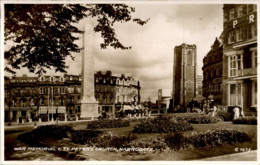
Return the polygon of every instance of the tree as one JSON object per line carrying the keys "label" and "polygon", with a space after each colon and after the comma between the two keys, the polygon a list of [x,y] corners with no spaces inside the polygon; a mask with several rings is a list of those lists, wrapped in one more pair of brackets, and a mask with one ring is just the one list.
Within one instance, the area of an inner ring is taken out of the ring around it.
{"label": "tree", "polygon": [[100,32],[104,42],[100,44],[101,48],[104,49],[110,46],[116,49],[130,49],[131,47],[123,45],[118,39],[113,26],[115,22],[126,22],[133,21],[140,25],[147,23],[149,19],[144,21],[138,18],[132,18],[131,14],[135,12],[135,8],[122,4],[88,4],[84,5],[80,4],[5,4],[5,30],[4,34],[5,38],[5,44],[11,40],[14,44],[9,50],[5,51],[5,59],[9,67],[5,66],[5,71],[15,73],[14,69],[19,69],[22,67],[28,68],[30,72],[37,73],[37,74],[46,73],[46,68],[50,69],[53,67],[56,72],[66,72],[67,67],[64,60],[68,57],[74,59],[73,53],[79,52],[83,49],[79,47],[73,42],[80,39],[74,35],[84,33],[74,25],[84,18],[95,17],[98,23],[93,30],[96,32]]}

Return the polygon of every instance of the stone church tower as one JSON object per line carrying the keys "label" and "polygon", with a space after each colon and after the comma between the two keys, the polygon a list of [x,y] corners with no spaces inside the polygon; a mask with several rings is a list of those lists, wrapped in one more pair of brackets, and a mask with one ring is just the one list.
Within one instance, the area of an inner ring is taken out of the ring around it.
{"label": "stone church tower", "polygon": [[196,89],[197,65],[196,59],[197,55],[197,49],[195,44],[191,45],[190,45],[183,43],[183,44],[179,46],[175,46],[174,50],[173,73],[173,88],[172,93],[173,103],[173,107],[177,107],[175,106],[180,105],[186,107],[189,102],[194,98],[196,98],[196,93],[197,93]]}

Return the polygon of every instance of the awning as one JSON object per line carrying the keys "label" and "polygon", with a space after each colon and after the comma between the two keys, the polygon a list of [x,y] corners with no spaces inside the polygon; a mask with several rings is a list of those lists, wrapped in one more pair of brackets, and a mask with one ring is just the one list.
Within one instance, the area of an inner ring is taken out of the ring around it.
{"label": "awning", "polygon": [[[13,111],[26,111],[33,110],[37,110],[37,107],[11,107],[10,110]],[[5,111],[9,111],[9,107],[5,107]]]}
{"label": "awning", "polygon": [[124,105],[124,110],[134,110],[135,108],[129,105]]}
{"label": "awning", "polygon": [[48,114],[46,113],[53,114],[51,113],[56,114],[56,110],[57,112],[58,113],[66,113],[66,108],[64,107],[58,107],[58,111],[57,111],[57,107],[53,107],[53,109],[51,108],[47,109],[49,108],[44,107],[40,107],[39,110],[39,114]]}

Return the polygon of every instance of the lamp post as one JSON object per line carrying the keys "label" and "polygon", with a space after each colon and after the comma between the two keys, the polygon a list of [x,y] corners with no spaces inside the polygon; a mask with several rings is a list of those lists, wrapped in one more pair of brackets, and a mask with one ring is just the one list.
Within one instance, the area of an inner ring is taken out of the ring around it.
{"label": "lamp post", "polygon": [[52,114],[52,121],[51,119],[52,123],[54,121],[53,118],[53,85],[52,87],[51,90],[52,88],[51,94],[52,92],[52,100],[51,104]]}

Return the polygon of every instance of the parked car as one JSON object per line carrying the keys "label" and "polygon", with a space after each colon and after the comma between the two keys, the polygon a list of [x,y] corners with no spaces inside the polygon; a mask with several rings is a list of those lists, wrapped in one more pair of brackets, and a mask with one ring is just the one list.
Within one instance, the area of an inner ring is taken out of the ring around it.
{"label": "parked car", "polygon": [[233,120],[234,115],[233,108],[234,110],[234,106],[230,106],[226,109],[224,109],[218,110],[216,116],[218,117],[223,121],[229,121]]}

